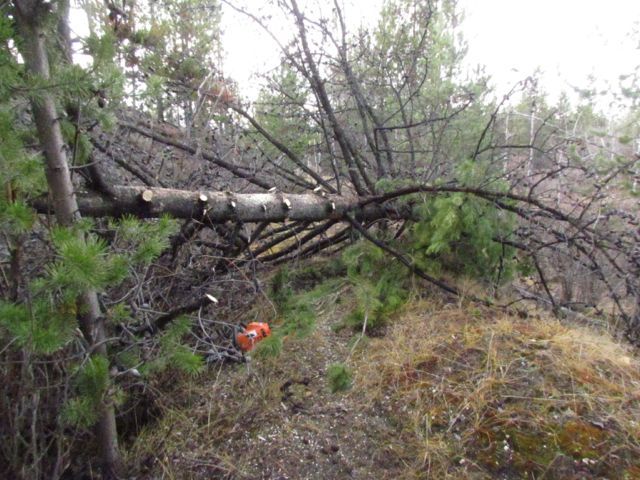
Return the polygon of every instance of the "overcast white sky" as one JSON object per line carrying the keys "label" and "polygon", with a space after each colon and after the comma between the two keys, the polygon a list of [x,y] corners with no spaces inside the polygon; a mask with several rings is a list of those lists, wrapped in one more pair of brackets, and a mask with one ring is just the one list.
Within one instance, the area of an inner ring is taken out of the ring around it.
{"label": "overcast white sky", "polygon": [[[640,63],[639,37],[634,43],[629,35],[640,22],[640,0],[459,0],[459,4],[466,12],[462,28],[469,47],[468,61],[470,65],[483,64],[500,92],[505,93],[512,84],[530,74],[538,67],[543,71],[542,88],[555,98],[562,90],[570,91],[572,86],[588,87],[588,76],[592,75],[604,82],[616,84],[619,75],[628,73]],[[227,55],[225,66],[227,75],[237,79],[243,94],[252,96],[257,89],[249,74],[276,66],[278,55],[277,48],[268,38],[257,31],[250,21],[233,13],[225,6],[223,10],[224,45]],[[346,0],[349,23],[358,24],[361,17],[370,22],[378,10],[382,0]],[[257,8],[265,3],[260,0],[244,0],[250,7]]]}
{"label": "overcast white sky", "polygon": [[471,62],[485,64],[499,85],[512,82],[540,67],[544,74],[543,78],[547,91],[556,94],[572,85],[586,87],[588,75],[616,84],[619,75],[631,72],[640,62],[640,37],[636,37],[636,45],[630,35],[640,20],[640,1],[628,0],[538,0],[534,1],[516,0],[461,0],[466,12],[466,20],[463,27],[469,46],[469,58]]}

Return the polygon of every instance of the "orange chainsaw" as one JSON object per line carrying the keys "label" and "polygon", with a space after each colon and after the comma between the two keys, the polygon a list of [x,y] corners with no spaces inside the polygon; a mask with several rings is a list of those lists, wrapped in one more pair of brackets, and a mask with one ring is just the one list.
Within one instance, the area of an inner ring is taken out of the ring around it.
{"label": "orange chainsaw", "polygon": [[235,346],[244,353],[252,350],[256,344],[271,334],[270,328],[268,324],[264,322],[253,322],[250,323],[236,334],[234,340]]}

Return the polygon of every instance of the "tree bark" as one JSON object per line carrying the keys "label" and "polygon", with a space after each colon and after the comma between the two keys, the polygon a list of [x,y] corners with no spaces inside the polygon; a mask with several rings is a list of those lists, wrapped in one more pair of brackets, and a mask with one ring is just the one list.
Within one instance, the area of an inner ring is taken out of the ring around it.
{"label": "tree bark", "polygon": [[[331,219],[342,219],[347,212],[354,213],[357,219],[369,221],[379,218],[391,218],[403,215],[373,203],[360,208],[361,198],[334,195],[267,193],[236,194],[231,192],[209,191],[194,191],[134,186],[112,186],[115,197],[109,198],[93,193],[78,193],[78,206],[82,215],[97,217],[130,214],[142,218],[154,218],[165,214],[182,219],[194,218],[199,220],[206,219],[214,224],[229,221],[255,222],[316,221]],[[45,198],[41,198],[31,203],[41,214],[50,210]]]}
{"label": "tree bark", "polygon": [[[535,196],[488,190],[483,188],[449,185],[417,184],[382,194],[356,197],[312,193],[300,194],[289,194],[280,192],[240,194],[230,192],[210,191],[195,191],[134,186],[112,186],[114,197],[108,198],[95,193],[79,193],[77,204],[82,215],[97,217],[131,214],[141,218],[156,218],[166,214],[176,218],[194,218],[200,220],[205,218],[212,223],[220,223],[231,220],[246,222],[281,222],[287,220],[311,222],[334,219],[346,219],[345,214],[355,215],[358,221],[384,218],[391,219],[405,219],[416,218],[410,203],[400,206],[385,203],[417,193],[432,195],[452,193],[464,193],[483,199],[506,211],[514,212],[526,220],[535,215],[551,220],[557,220],[577,229],[592,233],[589,221],[548,205]],[[48,213],[51,209],[45,197],[32,200],[31,205],[40,213]],[[517,203],[527,205],[534,210],[524,211]]]}
{"label": "tree bark", "polygon": [[[54,97],[49,89],[44,89],[31,103],[33,117],[44,154],[46,176],[51,200],[57,221],[61,226],[71,226],[80,218],[79,211],[68,167],[66,149],[62,135]],[[15,0],[15,18],[20,38],[19,47],[29,73],[45,81],[49,80],[50,72],[46,46],[46,38],[44,26],[51,5],[37,0]],[[99,407],[100,413],[96,432],[103,468],[103,477],[109,479],[117,478],[121,463],[119,454],[114,407],[108,400],[104,400]],[[105,332],[96,292],[88,290],[77,299],[80,314],[78,319],[82,332],[91,346],[95,345],[94,354],[106,356]]]}

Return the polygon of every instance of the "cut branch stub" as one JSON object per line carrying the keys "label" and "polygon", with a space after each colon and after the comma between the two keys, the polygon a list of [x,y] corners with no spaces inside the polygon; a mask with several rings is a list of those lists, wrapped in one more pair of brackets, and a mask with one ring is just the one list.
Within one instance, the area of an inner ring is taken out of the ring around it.
{"label": "cut branch stub", "polygon": [[153,199],[154,195],[153,191],[149,189],[145,189],[147,190],[142,191],[141,195],[141,199],[146,203],[150,203]]}
{"label": "cut branch stub", "polygon": [[208,294],[205,294],[206,299],[210,301],[210,302],[214,304],[218,304],[219,302],[217,298],[212,295],[207,293]]}

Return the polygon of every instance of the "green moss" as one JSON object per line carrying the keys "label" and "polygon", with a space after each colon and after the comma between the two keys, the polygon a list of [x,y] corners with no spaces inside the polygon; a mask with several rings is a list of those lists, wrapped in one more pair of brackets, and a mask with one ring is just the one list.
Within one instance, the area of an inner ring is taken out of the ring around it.
{"label": "green moss", "polygon": [[495,417],[491,423],[496,425],[491,428],[484,428],[477,431],[471,444],[467,446],[467,451],[474,452],[474,457],[478,463],[482,465],[490,471],[495,472],[508,466],[510,470],[517,472],[527,479],[531,473],[540,474],[544,472],[557,454],[559,449],[554,432],[543,425],[538,428],[532,425],[513,427],[506,427],[508,419]]}
{"label": "green moss", "polygon": [[608,435],[604,430],[578,419],[566,421],[558,432],[558,444],[564,453],[572,456],[577,459],[589,458],[595,459],[605,454],[608,450]]}
{"label": "green moss", "polygon": [[554,435],[548,432],[542,431],[536,431],[510,430],[511,445],[514,451],[513,457],[514,467],[523,472],[528,471],[544,470],[556,456],[557,452],[557,446]]}
{"label": "green moss", "polygon": [[601,458],[608,450],[606,432],[586,422],[577,419],[568,421],[561,425],[528,425],[515,428],[502,428],[498,425],[493,428],[478,430],[470,450],[476,451],[476,460],[489,470],[494,471],[507,465],[512,469],[523,475],[533,472],[539,474],[545,471],[559,452],[577,459],[589,458],[594,459]]}

